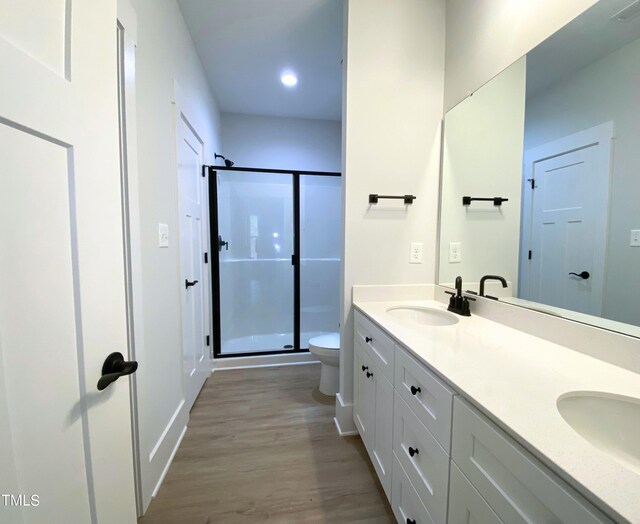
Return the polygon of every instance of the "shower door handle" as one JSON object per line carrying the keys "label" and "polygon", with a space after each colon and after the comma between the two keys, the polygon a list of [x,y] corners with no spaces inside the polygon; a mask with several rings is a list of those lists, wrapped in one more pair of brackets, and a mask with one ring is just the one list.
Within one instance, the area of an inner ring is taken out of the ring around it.
{"label": "shower door handle", "polygon": [[228,250],[228,241],[224,241],[221,235],[219,235],[218,240],[218,249],[221,253],[223,246],[227,252]]}

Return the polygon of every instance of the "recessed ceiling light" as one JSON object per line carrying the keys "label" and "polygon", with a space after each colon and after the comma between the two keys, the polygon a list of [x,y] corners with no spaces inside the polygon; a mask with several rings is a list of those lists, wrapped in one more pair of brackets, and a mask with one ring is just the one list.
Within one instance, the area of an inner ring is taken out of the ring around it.
{"label": "recessed ceiling light", "polygon": [[295,87],[297,85],[298,81],[297,75],[291,71],[286,71],[281,74],[281,82],[287,87],[292,88],[290,87]]}

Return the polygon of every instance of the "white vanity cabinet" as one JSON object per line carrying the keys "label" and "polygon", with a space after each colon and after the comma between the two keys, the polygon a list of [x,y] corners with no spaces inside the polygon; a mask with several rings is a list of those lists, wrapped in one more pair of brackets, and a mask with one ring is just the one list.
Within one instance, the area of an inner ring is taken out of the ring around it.
{"label": "white vanity cabinet", "polygon": [[393,386],[382,371],[382,367],[377,356],[367,349],[356,339],[354,346],[355,351],[354,360],[354,421],[371,459],[387,497],[391,497],[393,413]]}
{"label": "white vanity cabinet", "polygon": [[397,518],[401,523],[414,522],[418,524],[446,524],[448,502],[452,407],[454,391],[365,316],[356,311],[354,335],[354,421]]}
{"label": "white vanity cabinet", "polygon": [[385,377],[392,383],[394,379],[394,360],[395,344],[394,340],[390,337],[364,315],[356,311],[354,318],[354,347],[358,345],[364,347]]}
{"label": "white vanity cabinet", "polygon": [[452,410],[454,391],[438,378],[423,364],[410,355],[408,351],[397,344],[396,349],[394,386],[398,395],[402,398],[446,452],[450,452]]}
{"label": "white vanity cabinet", "polygon": [[607,517],[465,399],[410,351],[403,347],[360,312],[356,310],[355,321],[354,420],[399,523],[432,524],[526,524],[612,524]]}
{"label": "white vanity cabinet", "polygon": [[452,460],[450,472],[450,480],[448,524],[503,524],[500,519],[462,473]]}
{"label": "white vanity cabinet", "polygon": [[[571,487],[540,463],[510,437],[462,398],[456,397],[454,403],[452,458],[455,464],[500,519],[506,523],[521,524],[534,523],[599,524],[611,522]],[[453,515],[455,505],[464,504],[462,491],[452,489],[450,506]]]}

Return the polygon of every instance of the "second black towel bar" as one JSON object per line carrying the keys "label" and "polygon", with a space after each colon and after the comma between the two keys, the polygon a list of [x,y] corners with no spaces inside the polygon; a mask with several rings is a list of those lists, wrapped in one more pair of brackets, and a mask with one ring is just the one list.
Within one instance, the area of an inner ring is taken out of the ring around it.
{"label": "second black towel bar", "polygon": [[510,199],[501,197],[489,197],[491,198],[478,197],[462,196],[462,202],[463,206],[469,206],[474,201],[492,201],[495,206],[501,206],[503,202],[506,202]]}

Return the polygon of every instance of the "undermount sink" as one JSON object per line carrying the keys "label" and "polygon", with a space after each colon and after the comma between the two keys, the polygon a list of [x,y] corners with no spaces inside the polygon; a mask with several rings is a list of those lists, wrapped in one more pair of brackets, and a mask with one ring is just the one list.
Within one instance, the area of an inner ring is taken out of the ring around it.
{"label": "undermount sink", "polygon": [[592,445],[628,469],[640,475],[640,399],[612,394],[585,391],[568,393],[560,397],[557,402],[557,408],[564,420],[580,435]]}
{"label": "undermount sink", "polygon": [[415,324],[431,326],[448,326],[456,324],[459,320],[457,316],[448,312],[426,307],[414,306],[394,306],[385,311],[397,320],[411,324]]}

